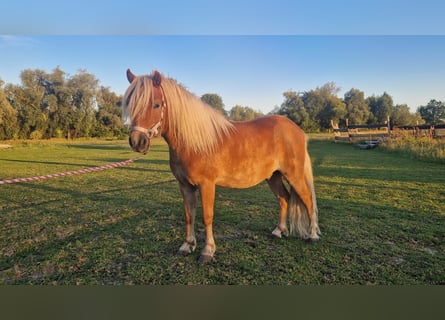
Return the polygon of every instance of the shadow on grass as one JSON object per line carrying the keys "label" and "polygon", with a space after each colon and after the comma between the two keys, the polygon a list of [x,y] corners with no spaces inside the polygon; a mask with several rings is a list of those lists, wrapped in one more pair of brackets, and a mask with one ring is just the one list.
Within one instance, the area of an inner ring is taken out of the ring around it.
{"label": "shadow on grass", "polygon": [[130,147],[127,145],[121,144],[123,145],[111,144],[71,144],[67,145],[69,148],[80,149],[90,150],[111,151],[130,151]]}
{"label": "shadow on grass", "polygon": [[[135,193],[143,195],[151,191],[154,193],[159,190],[158,188],[162,185],[177,188],[176,179],[169,179],[155,182],[145,183],[142,180],[140,184],[130,186],[132,185],[125,185],[121,184],[119,187],[90,192],[83,188],[75,189],[63,187],[56,187],[42,183],[25,183],[21,186],[25,189],[29,189],[30,192],[36,192],[36,190],[41,190],[46,194],[53,193],[62,195],[69,193],[70,198],[74,201],[82,201],[86,199],[93,201],[103,201],[107,203],[121,202],[126,203],[128,193]],[[36,201],[32,203],[17,202],[13,209],[22,208],[31,208],[36,209],[40,206],[60,202],[62,197],[57,199],[48,201],[44,200],[40,202]],[[140,201],[145,202],[147,201],[142,196]],[[6,201],[11,201],[8,197]],[[131,203],[135,206],[135,201]],[[178,189],[178,197],[180,195]]]}
{"label": "shadow on grass", "polygon": [[166,259],[171,258],[175,253],[177,244],[166,241],[157,241],[153,230],[147,230],[146,235],[136,233],[138,226],[147,226],[146,220],[150,220],[150,210],[138,210],[137,214],[127,217],[121,217],[117,216],[116,220],[112,220],[95,225],[85,225],[72,234],[58,238],[54,237],[30,246],[13,255],[2,257],[0,275],[1,281],[5,284],[47,284],[51,283],[68,284],[77,284],[83,278],[83,284],[109,284],[139,282],[136,278],[132,279],[126,272],[125,265],[129,263],[134,259],[148,259],[144,262],[149,263],[148,257],[157,254],[167,255]]}
{"label": "shadow on grass", "polygon": [[[9,159],[2,159],[2,161],[12,162],[17,163],[29,163],[34,164],[53,165],[71,166],[75,166],[80,168],[85,167],[90,167],[94,166],[90,163],[72,163],[53,161],[47,161],[29,160]],[[48,174],[46,173],[41,173],[44,174]],[[119,161],[123,161],[125,160],[121,160]]]}

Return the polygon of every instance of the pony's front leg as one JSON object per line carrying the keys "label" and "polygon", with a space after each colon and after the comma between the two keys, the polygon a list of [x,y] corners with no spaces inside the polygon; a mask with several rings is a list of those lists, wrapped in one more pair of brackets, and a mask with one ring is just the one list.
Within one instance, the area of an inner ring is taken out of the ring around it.
{"label": "pony's front leg", "polygon": [[203,222],[205,227],[205,231],[206,241],[205,246],[201,253],[199,260],[199,262],[204,263],[210,262],[214,261],[214,254],[216,250],[215,242],[214,241],[212,225],[213,221],[214,209],[215,189],[215,185],[211,183],[207,183],[200,186],[200,191],[202,204],[202,208]]}
{"label": "pony's front leg", "polygon": [[190,185],[180,183],[180,188],[184,203],[184,214],[186,225],[186,240],[181,246],[178,252],[180,254],[186,255],[192,253],[196,248],[196,239],[195,235],[194,226],[196,210],[196,188]]}

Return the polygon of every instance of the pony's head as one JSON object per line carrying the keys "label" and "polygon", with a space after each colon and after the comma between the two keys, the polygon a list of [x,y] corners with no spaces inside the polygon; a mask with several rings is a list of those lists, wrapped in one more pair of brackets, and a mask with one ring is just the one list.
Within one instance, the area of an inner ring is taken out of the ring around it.
{"label": "pony's head", "polygon": [[129,142],[132,149],[137,152],[147,153],[150,147],[151,139],[161,134],[172,145],[194,153],[211,154],[217,150],[225,137],[229,137],[235,130],[235,126],[221,114],[184,88],[173,79],[163,76],[155,70],[151,75],[139,76],[134,75],[127,69],[127,78],[130,83],[123,100],[123,117],[131,125],[131,131]]}
{"label": "pony's head", "polygon": [[154,71],[151,76],[135,76],[128,68],[127,73],[127,78],[130,84],[124,96],[123,103],[123,115],[130,123],[130,131],[129,144],[133,150],[144,154],[148,152],[151,143],[151,139],[158,136],[161,132],[164,119],[164,114],[166,105],[165,98],[162,86],[162,76],[158,71]]}

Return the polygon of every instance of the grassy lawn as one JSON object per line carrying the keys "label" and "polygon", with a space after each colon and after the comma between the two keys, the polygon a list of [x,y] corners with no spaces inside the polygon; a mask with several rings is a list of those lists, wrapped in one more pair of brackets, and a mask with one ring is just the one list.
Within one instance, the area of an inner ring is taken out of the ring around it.
{"label": "grassy lawn", "polygon": [[[273,239],[270,235],[278,219],[278,205],[266,183],[245,190],[217,189],[214,228],[217,251],[215,264],[201,265],[196,262],[205,237],[199,209],[197,225],[198,248],[196,252],[186,257],[175,255],[184,238],[182,202],[177,184],[169,170],[167,146],[159,139],[149,154],[129,166],[93,173],[34,182],[0,185],[0,284],[445,284],[445,168],[442,163],[423,162],[379,149],[359,150],[348,144],[337,144],[321,139],[313,139],[310,144],[320,215],[321,240],[312,246],[296,238]],[[137,157],[129,149],[125,141],[87,141],[16,143],[10,149],[0,149],[0,179],[27,177],[97,166]]]}

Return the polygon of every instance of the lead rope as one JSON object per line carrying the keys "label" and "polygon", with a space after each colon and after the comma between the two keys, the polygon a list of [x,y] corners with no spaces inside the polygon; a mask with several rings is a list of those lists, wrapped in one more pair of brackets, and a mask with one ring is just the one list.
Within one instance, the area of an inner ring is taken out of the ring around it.
{"label": "lead rope", "polygon": [[9,184],[25,182],[37,181],[60,177],[83,174],[111,169],[126,166],[142,158],[142,156],[136,158],[123,161],[96,167],[88,168],[72,171],[57,173],[39,176],[24,178],[20,178],[8,179],[0,180],[0,185],[4,185]]}

